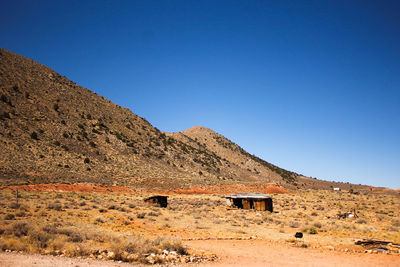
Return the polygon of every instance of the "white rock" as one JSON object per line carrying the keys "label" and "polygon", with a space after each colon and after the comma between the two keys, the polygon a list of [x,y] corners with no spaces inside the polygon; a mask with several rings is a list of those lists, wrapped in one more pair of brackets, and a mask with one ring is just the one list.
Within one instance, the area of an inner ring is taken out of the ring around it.
{"label": "white rock", "polygon": [[111,251],[107,253],[107,257],[111,259],[112,258],[115,256],[115,253]]}

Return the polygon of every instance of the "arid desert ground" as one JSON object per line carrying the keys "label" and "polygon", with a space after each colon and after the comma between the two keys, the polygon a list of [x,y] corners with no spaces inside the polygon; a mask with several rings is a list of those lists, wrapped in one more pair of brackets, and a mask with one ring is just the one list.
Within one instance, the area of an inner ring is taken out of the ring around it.
{"label": "arid desert ground", "polygon": [[[0,264],[20,267],[23,261],[15,260],[15,252],[53,255],[49,258],[33,258],[41,266],[47,266],[46,260],[55,261],[72,257],[96,260],[87,262],[88,266],[129,263],[136,264],[199,264],[207,266],[246,266],[250,261],[252,266],[328,266],[335,265],[396,266],[400,260],[400,218],[399,213],[400,201],[399,194],[394,191],[374,188],[368,191],[356,192],[325,190],[300,190],[292,192],[275,187],[272,194],[275,212],[233,209],[227,209],[225,198],[230,188],[214,192],[205,188],[178,192],[149,192],[125,187],[103,187],[85,184],[77,185],[3,187],[0,193],[1,203],[0,244],[2,251]],[[161,193],[168,196],[168,208],[149,205],[143,201],[146,197]],[[356,245],[356,241],[365,239],[383,240],[391,243],[366,246]],[[338,213],[353,212],[355,217],[338,218]],[[295,232],[302,232],[304,236],[300,239],[294,238]]]}

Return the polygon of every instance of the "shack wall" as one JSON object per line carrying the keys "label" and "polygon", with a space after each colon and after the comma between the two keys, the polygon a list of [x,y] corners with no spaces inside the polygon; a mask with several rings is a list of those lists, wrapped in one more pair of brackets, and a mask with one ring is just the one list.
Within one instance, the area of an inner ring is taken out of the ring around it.
{"label": "shack wall", "polygon": [[254,208],[255,210],[259,210],[261,211],[266,210],[266,201],[264,200],[256,200],[254,204]]}
{"label": "shack wall", "polygon": [[265,200],[266,207],[265,210],[267,210],[271,212],[273,212],[273,203],[271,198],[269,198]]}
{"label": "shack wall", "polygon": [[243,209],[250,209],[250,200],[248,199],[243,199],[242,201],[243,205]]}

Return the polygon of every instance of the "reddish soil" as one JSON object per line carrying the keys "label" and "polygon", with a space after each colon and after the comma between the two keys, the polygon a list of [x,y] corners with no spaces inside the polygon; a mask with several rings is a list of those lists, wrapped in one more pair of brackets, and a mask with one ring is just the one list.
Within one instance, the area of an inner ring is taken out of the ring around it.
{"label": "reddish soil", "polygon": [[170,193],[177,194],[227,194],[240,192],[245,193],[253,192],[266,193],[272,194],[275,193],[281,194],[286,193],[291,193],[290,191],[284,188],[273,185],[252,185],[230,184],[224,184],[222,185],[211,185],[199,187],[197,186],[193,186],[188,189],[178,189],[167,191],[159,191],[159,193],[163,193],[170,194]]}
{"label": "reddish soil", "polygon": [[0,267],[26,267],[30,266],[41,267],[48,267],[52,266],[65,267],[77,266],[82,267],[128,267],[133,265],[126,263],[122,263],[111,261],[102,261],[90,259],[85,259],[73,258],[54,256],[40,255],[19,253],[15,252],[0,252]]}
{"label": "reddish soil", "polygon": [[186,245],[192,248],[197,249],[216,254],[220,257],[220,261],[200,264],[199,266],[361,266],[365,267],[374,266],[399,266],[400,262],[400,256],[396,255],[377,254],[349,253],[326,250],[306,248],[295,247],[288,245],[261,240],[200,240],[196,241],[185,241]]}
{"label": "reddish soil", "polygon": [[241,192],[245,193],[250,192],[255,192],[271,194],[278,193],[278,194],[291,193],[289,190],[275,185],[241,185],[237,184],[215,185],[201,186],[203,187],[193,186],[187,189],[179,189],[156,191],[149,190],[125,186],[103,186],[92,184],[78,183],[76,184],[45,184],[23,185],[1,186],[0,190],[38,191],[59,192],[85,192],[108,193],[147,193],[170,194],[227,194]]}
{"label": "reddish soil", "polygon": [[[297,247],[260,240],[198,240],[196,241],[185,241],[185,244],[191,248],[217,254],[220,259],[215,262],[209,262],[197,264],[185,264],[180,266],[190,267],[197,266],[208,266],[212,267],[225,266],[316,266],[361,266],[365,267],[376,266],[399,266],[400,256],[396,255],[375,254],[351,253]],[[0,266],[16,267],[35,266],[41,267],[54,266],[62,267],[73,266],[97,266],[105,267],[118,266],[120,267],[133,265],[125,263],[87,259],[48,256],[16,253],[12,252],[5,253],[0,251]]]}

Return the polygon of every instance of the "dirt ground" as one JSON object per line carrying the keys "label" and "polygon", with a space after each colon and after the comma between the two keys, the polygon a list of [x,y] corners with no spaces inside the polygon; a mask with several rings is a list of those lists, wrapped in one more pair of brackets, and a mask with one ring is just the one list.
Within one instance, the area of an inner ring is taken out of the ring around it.
{"label": "dirt ground", "polygon": [[[288,245],[277,244],[272,242],[260,240],[199,240],[195,241],[185,241],[185,244],[190,247],[219,255],[220,259],[218,261],[198,264],[192,264],[180,265],[185,267],[192,266],[209,266],[213,267],[226,266],[361,266],[365,267],[374,266],[400,266],[400,257],[396,255],[348,253],[324,250],[295,247]],[[0,255],[0,266],[18,267],[33,266],[41,267],[54,266],[62,267],[77,266],[84,267],[88,266],[105,267],[123,267],[132,265],[126,263],[85,259],[36,255],[16,253],[15,252],[7,253],[2,252]]]}
{"label": "dirt ground", "polygon": [[60,257],[44,255],[28,254],[13,252],[0,252],[0,267],[26,267],[30,266],[35,267],[50,267],[54,266],[61,267],[78,267],[76,266],[83,267],[127,267],[133,265],[126,263],[122,263],[110,261],[103,261],[87,259],[72,258],[64,257]]}
{"label": "dirt ground", "polygon": [[40,184],[22,185],[0,186],[0,190],[38,191],[57,192],[80,192],[103,193],[136,193],[173,194],[226,194],[238,192],[255,192],[273,194],[280,194],[291,193],[286,188],[273,185],[251,185],[229,184],[200,186],[194,186],[184,189],[175,189],[159,191],[149,190],[142,188],[135,188],[127,186],[104,186],[84,183],[70,184],[59,184],[56,183],[52,184]]}
{"label": "dirt ground", "polygon": [[[169,241],[185,246],[189,251],[189,256],[182,254],[187,259],[195,255],[207,255],[208,260],[218,255],[219,261],[181,265],[186,266],[394,266],[400,266],[400,252],[397,245],[388,247],[392,255],[371,253],[376,249],[354,245],[356,240],[371,239],[390,240],[393,244],[400,243],[399,196],[382,192],[334,192],[330,190],[296,190],[291,192],[274,185],[255,186],[243,185],[228,185],[193,187],[178,190],[150,192],[144,189],[112,186],[108,187],[89,184],[42,184],[0,187],[0,246],[2,250],[21,252],[0,252],[0,266],[132,266],[125,263],[94,260],[104,258],[97,251],[129,250],[129,255],[145,255],[139,260],[124,260],[131,262],[142,262],[149,252],[140,250],[131,251],[130,242],[140,248],[151,247],[157,237],[165,240],[154,245],[159,254],[163,251],[162,242]],[[260,192],[274,194],[274,213],[267,212],[226,209],[224,195],[233,192]],[[149,205],[142,199],[157,193],[168,194],[168,209]],[[358,218],[337,219],[337,212],[357,210]],[[294,234],[299,231],[303,232],[307,248],[300,248],[301,243],[295,240]],[[62,255],[58,257],[27,253],[38,253],[50,255]],[[179,259],[168,263],[184,262]]]}
{"label": "dirt ground", "polygon": [[200,264],[200,266],[361,266],[365,267],[372,266],[400,266],[400,257],[395,255],[348,253],[325,250],[295,247],[288,245],[284,245],[262,240],[210,240],[205,241],[189,241],[185,243],[192,248],[208,251],[216,254],[220,257],[219,261],[211,263]]}

